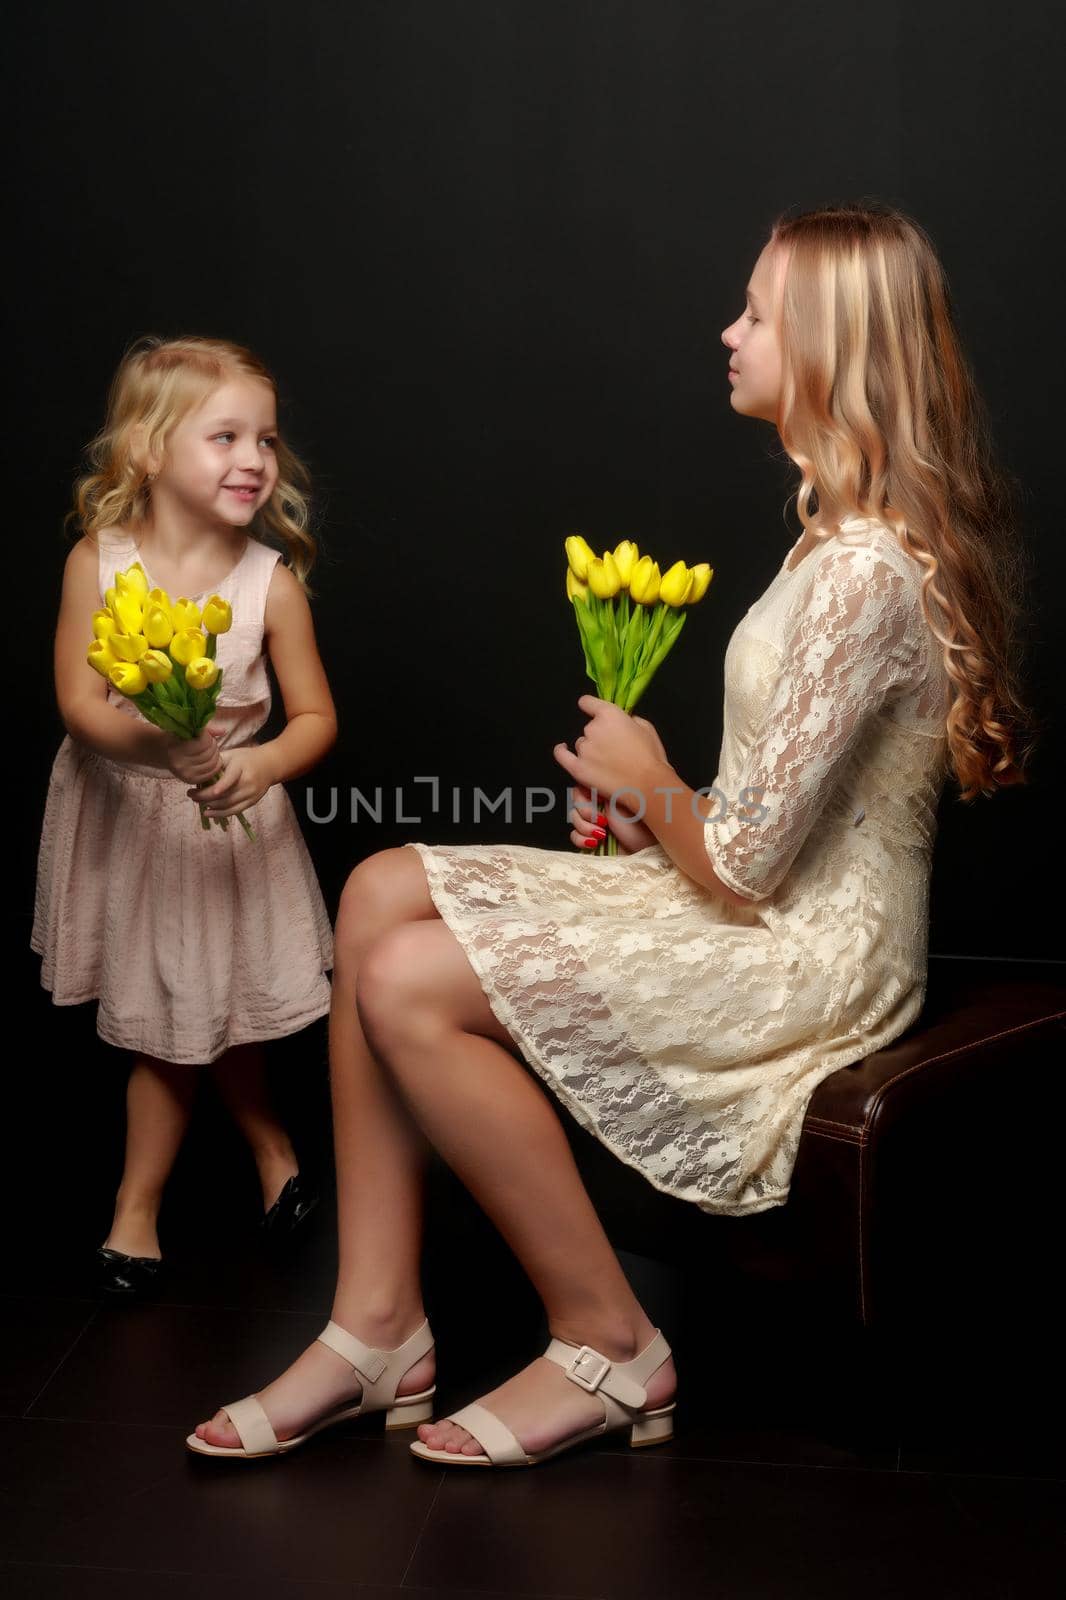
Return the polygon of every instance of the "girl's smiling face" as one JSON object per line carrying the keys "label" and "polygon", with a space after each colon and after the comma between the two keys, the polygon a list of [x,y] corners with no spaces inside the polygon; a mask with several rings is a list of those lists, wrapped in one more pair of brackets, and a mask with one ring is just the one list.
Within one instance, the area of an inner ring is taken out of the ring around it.
{"label": "girl's smiling face", "polygon": [[777,420],[781,388],[781,354],[776,331],[776,313],[785,263],[784,254],[768,244],[758,258],[748,286],[746,311],[722,333],[722,341],[731,352],[730,368],[731,402],[733,409],[741,414],[773,422]]}
{"label": "girl's smiling face", "polygon": [[215,388],[202,403],[175,424],[167,440],[165,460],[160,463],[152,497],[157,501],[172,498],[184,512],[237,527],[246,527],[272,494],[278,480],[276,402],[271,385],[254,378],[236,376]]}

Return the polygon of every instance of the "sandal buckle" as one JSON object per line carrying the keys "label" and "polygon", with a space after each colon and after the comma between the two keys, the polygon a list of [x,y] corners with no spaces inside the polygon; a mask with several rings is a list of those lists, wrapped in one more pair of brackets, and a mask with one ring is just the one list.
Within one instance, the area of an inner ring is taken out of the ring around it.
{"label": "sandal buckle", "polygon": [[610,1370],[613,1364],[599,1353],[586,1345],[581,1347],[565,1369],[566,1375],[579,1386],[591,1393],[595,1391]]}

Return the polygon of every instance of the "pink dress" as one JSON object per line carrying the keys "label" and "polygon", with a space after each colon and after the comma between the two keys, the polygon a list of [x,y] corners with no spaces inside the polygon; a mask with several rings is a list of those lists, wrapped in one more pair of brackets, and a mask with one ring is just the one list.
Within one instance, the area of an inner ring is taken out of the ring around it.
{"label": "pink dress", "polygon": [[[108,759],[66,735],[51,771],[40,847],[31,946],[42,958],[42,983],[58,1006],[98,999],[97,1032],[108,1043],[174,1063],[207,1064],[233,1045],[288,1036],[329,1012],[333,955],[331,926],[319,884],[290,799],[277,783],[247,812],[257,840],[250,841],[237,821],[205,831],[186,783],[165,770]],[[249,537],[240,560],[226,579],[194,599],[201,602],[217,590],[232,606],[234,626],[217,640],[217,659],[225,673],[212,730],[224,750],[252,743],[269,715],[271,695],[263,644],[266,595],[278,552]],[[100,606],[116,572],[139,559],[135,541],[113,531],[101,537],[99,561]],[[109,685],[108,701],[124,714],[140,718],[140,711]]]}

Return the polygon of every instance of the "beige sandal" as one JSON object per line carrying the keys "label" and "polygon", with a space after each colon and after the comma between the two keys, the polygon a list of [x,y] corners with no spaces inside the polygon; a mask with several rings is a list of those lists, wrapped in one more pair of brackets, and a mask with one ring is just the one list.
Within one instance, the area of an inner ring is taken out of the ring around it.
{"label": "beige sandal", "polygon": [[418,1393],[398,1396],[396,1390],[406,1372],[433,1348],[434,1342],[427,1319],[398,1349],[384,1350],[369,1347],[331,1320],[317,1338],[349,1362],[362,1382],[362,1393],[358,1402],[348,1402],[322,1417],[302,1433],[280,1442],[260,1402],[254,1394],[222,1408],[241,1440],[240,1447],[214,1445],[191,1433],[186,1440],[187,1448],[199,1454],[240,1459],[253,1459],[287,1453],[326,1427],[370,1413],[385,1410],[385,1431],[410,1428],[431,1419],[435,1385]]}
{"label": "beige sandal", "polygon": [[671,1349],[659,1330],[644,1351],[628,1363],[615,1363],[590,1347],[581,1347],[553,1338],[543,1356],[560,1366],[571,1381],[599,1398],[605,1407],[603,1420],[547,1449],[530,1455],[500,1419],[476,1402],[443,1419],[467,1429],[482,1446],[484,1454],[474,1455],[431,1449],[419,1440],[409,1445],[413,1455],[436,1464],[467,1466],[507,1466],[534,1465],[584,1441],[624,1427],[630,1428],[630,1446],[636,1448],[665,1442],[673,1437],[673,1414],[676,1402],[642,1412],[647,1396],[644,1382],[671,1356]]}

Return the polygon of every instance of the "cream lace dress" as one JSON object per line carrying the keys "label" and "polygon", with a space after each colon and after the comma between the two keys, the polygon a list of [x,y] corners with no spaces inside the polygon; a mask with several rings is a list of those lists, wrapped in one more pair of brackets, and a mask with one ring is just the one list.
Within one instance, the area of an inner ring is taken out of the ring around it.
{"label": "cream lace dress", "polygon": [[807,1102],[822,1078],[890,1043],[918,1018],[926,993],[929,878],[939,796],[946,776],[948,679],[919,601],[922,570],[885,525],[853,516],[789,570],[796,542],[769,586],[738,623],[725,653],[723,739],[715,787],[722,793],[704,829],[712,869],[751,906],[737,909],[684,874],[658,844],[616,859],[534,847],[410,844],[422,857],[433,902],[463,948],[495,1013],[532,1067],[581,1124],[657,1187],[717,1214],[750,1215],[785,1203]]}
{"label": "cream lace dress", "polygon": [[[295,1032],[329,1011],[333,952],[330,920],[303,836],[284,786],[274,785],[247,813],[257,841],[249,840],[236,820],[204,832],[186,784],[166,770],[108,759],[66,735],[52,767],[39,850],[32,948],[43,957],[41,979],[56,1004],[70,1005],[98,997],[97,1032],[111,1044],[174,1063],[207,1064],[233,1045],[278,1038]],[[225,673],[212,728],[224,751],[255,742],[272,704],[263,643],[267,590],[279,553],[249,536],[237,566],[213,590],[191,597],[201,603],[216,589],[233,607],[233,628],[218,638],[217,658]],[[100,606],[116,572],[140,558],[133,539],[104,534],[99,551]],[[139,710],[109,685],[108,702],[140,720]]]}

